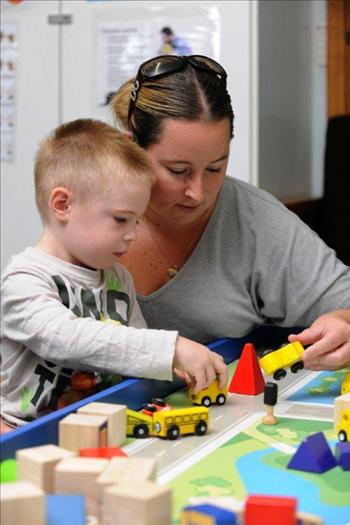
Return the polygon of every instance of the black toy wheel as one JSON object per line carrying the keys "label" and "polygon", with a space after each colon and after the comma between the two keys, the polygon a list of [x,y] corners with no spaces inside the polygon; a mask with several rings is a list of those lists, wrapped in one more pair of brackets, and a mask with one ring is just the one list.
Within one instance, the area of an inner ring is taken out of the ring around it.
{"label": "black toy wheel", "polygon": [[134,432],[133,430],[134,437],[139,438],[144,438],[148,437],[149,433],[149,429],[147,425],[145,424],[139,424],[134,427]]}
{"label": "black toy wheel", "polygon": [[207,431],[207,424],[205,421],[201,421],[196,425],[195,430],[196,435],[200,435],[198,436],[204,435]]}
{"label": "black toy wheel", "polygon": [[301,361],[294,363],[291,367],[291,371],[292,373],[296,373],[303,369],[304,368],[304,364],[303,361]]}
{"label": "black toy wheel", "polygon": [[223,394],[219,394],[216,399],[216,403],[219,405],[223,405],[226,401],[226,396]]}
{"label": "black toy wheel", "polygon": [[280,380],[284,378],[286,375],[286,370],[282,369],[278,369],[273,375],[273,378],[276,380]]}
{"label": "black toy wheel", "polygon": [[204,396],[202,399],[201,404],[206,407],[210,407],[211,405],[211,400],[209,396]]}
{"label": "black toy wheel", "polygon": [[178,437],[180,433],[179,431],[179,427],[177,425],[173,425],[168,429],[167,434],[167,438],[171,440],[176,440]]}
{"label": "black toy wheel", "polygon": [[340,442],[346,442],[347,440],[347,435],[345,431],[340,431],[338,434],[338,438]]}

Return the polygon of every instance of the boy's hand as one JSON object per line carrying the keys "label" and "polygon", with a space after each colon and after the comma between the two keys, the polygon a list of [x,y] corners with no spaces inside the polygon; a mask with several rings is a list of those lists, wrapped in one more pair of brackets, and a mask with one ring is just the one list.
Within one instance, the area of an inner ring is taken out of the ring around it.
{"label": "boy's hand", "polygon": [[322,370],[334,370],[341,369],[350,365],[350,311],[344,310],[340,310],[325,314],[316,319],[312,325],[297,335],[293,334],[288,337],[289,342],[299,341],[304,345],[311,345],[305,351],[302,358],[306,368],[317,371]]}
{"label": "boy's hand", "polygon": [[182,379],[186,384],[188,388],[194,388],[195,384],[195,380],[193,376],[192,376],[186,372],[177,368],[174,368],[174,372],[178,378]]}
{"label": "boy's hand", "polygon": [[212,384],[218,376],[219,382],[219,388],[224,388],[227,382],[227,368],[222,357],[218,354],[209,350],[208,348],[200,344],[185,338],[179,336],[177,340],[173,364],[175,373],[182,379],[184,379],[188,385],[194,387],[195,394]]}

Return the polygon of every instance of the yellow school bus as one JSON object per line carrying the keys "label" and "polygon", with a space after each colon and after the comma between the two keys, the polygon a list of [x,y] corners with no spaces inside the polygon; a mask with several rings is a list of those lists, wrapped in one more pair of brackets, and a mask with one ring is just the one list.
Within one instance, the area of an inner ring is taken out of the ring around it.
{"label": "yellow school bus", "polygon": [[193,434],[200,435],[204,435],[207,431],[209,424],[209,410],[205,407],[192,407],[188,408],[158,411],[153,414],[153,428],[152,433],[153,435],[173,440],[177,439],[180,435]]}

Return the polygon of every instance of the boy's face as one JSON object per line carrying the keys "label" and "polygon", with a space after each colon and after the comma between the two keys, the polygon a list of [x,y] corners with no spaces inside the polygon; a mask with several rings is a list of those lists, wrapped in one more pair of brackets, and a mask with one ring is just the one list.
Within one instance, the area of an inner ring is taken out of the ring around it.
{"label": "boy's face", "polygon": [[63,242],[70,263],[94,269],[105,269],[111,267],[117,259],[127,252],[130,242],[136,239],[136,229],[137,221],[144,212],[149,201],[151,186],[146,182],[117,182],[105,196],[93,196],[89,202],[80,203],[72,201],[68,220],[65,226]]}

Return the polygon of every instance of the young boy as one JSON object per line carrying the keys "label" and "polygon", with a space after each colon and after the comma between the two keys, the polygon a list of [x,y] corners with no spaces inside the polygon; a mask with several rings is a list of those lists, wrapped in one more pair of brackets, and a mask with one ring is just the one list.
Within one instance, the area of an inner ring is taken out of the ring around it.
{"label": "young boy", "polygon": [[58,407],[72,384],[76,385],[83,372],[90,372],[91,386],[105,374],[113,374],[171,380],[174,371],[199,391],[209,385],[218,374],[223,387],[227,380],[226,367],[221,357],[199,344],[179,336],[177,332],[147,329],[138,305],[130,276],[118,262],[136,236],[137,221],[145,211],[150,195],[153,177],[152,167],[145,154],[136,144],[105,123],[88,119],[81,119],[60,126],[41,145],[35,160],[35,185],[37,206],[43,222],[43,233],[38,243],[12,258],[2,276],[2,403],[2,418],[12,426],[21,425]]}

